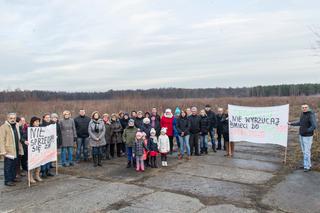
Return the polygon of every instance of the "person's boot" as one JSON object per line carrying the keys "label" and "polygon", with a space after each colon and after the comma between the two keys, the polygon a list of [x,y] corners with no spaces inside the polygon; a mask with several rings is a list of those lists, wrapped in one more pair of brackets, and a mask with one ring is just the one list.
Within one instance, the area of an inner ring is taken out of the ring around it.
{"label": "person's boot", "polygon": [[156,157],[154,157],[153,161],[154,159],[154,168],[158,168]]}
{"label": "person's boot", "polygon": [[53,177],[55,175],[51,173],[50,170],[47,170],[46,172],[46,176],[49,177]]}
{"label": "person's boot", "polygon": [[151,168],[155,168],[154,165],[154,163],[153,156],[150,160],[150,164]]}
{"label": "person's boot", "polygon": [[126,168],[131,168],[131,161],[128,161],[127,164]]}
{"label": "person's boot", "polygon": [[39,182],[42,182],[43,181],[40,176],[40,168],[36,168],[35,171],[35,178],[34,179]]}
{"label": "person's boot", "polygon": [[102,167],[102,156],[100,155],[98,155],[98,166]]}
{"label": "person's boot", "polygon": [[217,152],[216,145],[214,143],[212,146],[213,152]]}
{"label": "person's boot", "polygon": [[94,167],[97,167],[98,165],[98,160],[96,155],[93,155],[93,159]]}
{"label": "person's boot", "polygon": [[208,154],[208,148],[205,148],[205,154]]}
{"label": "person's boot", "polygon": [[33,177],[33,174],[30,174],[30,182],[31,184],[35,184],[36,182]]}

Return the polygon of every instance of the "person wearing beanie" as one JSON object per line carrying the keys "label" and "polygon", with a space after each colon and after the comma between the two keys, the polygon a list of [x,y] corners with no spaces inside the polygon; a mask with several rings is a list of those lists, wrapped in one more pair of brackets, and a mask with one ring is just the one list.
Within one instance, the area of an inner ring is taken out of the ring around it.
{"label": "person wearing beanie", "polygon": [[172,154],[173,148],[173,138],[174,134],[173,129],[173,125],[174,117],[171,111],[171,109],[166,109],[164,114],[161,119],[161,128],[166,128],[166,133],[169,138],[170,144],[170,154]]}
{"label": "person wearing beanie", "polygon": [[84,109],[80,109],[79,112],[79,116],[78,116],[74,119],[77,136],[77,140],[76,143],[77,147],[76,154],[76,162],[78,162],[79,163],[81,159],[81,154],[82,156],[84,161],[88,161],[89,155],[88,147],[89,145],[89,135],[88,130],[89,124],[91,120],[90,117],[86,116],[86,112]]}
{"label": "person wearing beanie", "polygon": [[131,166],[133,163],[133,158],[132,156],[134,143],[135,141],[136,134],[138,131],[134,124],[134,119],[130,119],[128,122],[128,125],[124,131],[122,137],[123,142],[126,146],[127,158],[127,168],[131,168]]}
{"label": "person wearing beanie", "polygon": [[179,153],[180,151],[180,140],[177,128],[176,127],[177,123],[177,119],[179,118],[181,111],[179,107],[176,107],[174,115],[173,126],[174,135],[178,148]]}
{"label": "person wearing beanie", "polygon": [[117,157],[121,157],[122,145],[123,144],[122,139],[122,127],[120,122],[118,119],[117,115],[113,113],[111,116],[111,134],[110,149],[110,153],[112,158],[114,158],[115,150],[115,145],[117,150]]}
{"label": "person wearing beanie", "polygon": [[142,130],[145,134],[146,133],[147,140],[150,136],[150,132],[152,128],[152,126],[150,124],[150,119],[148,118],[144,118],[143,121],[143,125],[141,127],[141,132]]}
{"label": "person wearing beanie", "polygon": [[143,137],[144,133],[139,131],[136,133],[135,142],[133,148],[133,157],[137,158],[136,159],[136,170],[137,172],[141,171],[144,172],[144,162],[143,160],[144,150],[148,149],[147,148],[145,145]]}
{"label": "person wearing beanie", "polygon": [[157,156],[159,152],[158,145],[158,140],[156,135],[156,131],[153,127],[150,131],[150,137],[148,141],[148,149],[150,153],[150,160],[151,168],[158,168],[157,163]]}
{"label": "person wearing beanie", "polygon": [[92,147],[92,155],[93,159],[94,167],[101,166],[102,166],[102,148],[106,145],[105,134],[105,125],[103,121],[100,117],[100,113],[96,111],[92,113],[91,120],[88,127],[89,139],[90,146]]}
{"label": "person wearing beanie", "polygon": [[[61,155],[61,160],[62,166],[66,167],[68,166],[72,166],[74,165],[73,160],[73,148],[74,144],[77,140],[77,134],[75,125],[74,121],[71,117],[71,112],[67,110],[66,109],[63,113],[63,118],[60,122],[61,132],[62,136]],[[68,158],[67,160],[67,156],[68,154]]]}
{"label": "person wearing beanie", "polygon": [[168,166],[167,163],[167,155],[170,151],[170,142],[169,138],[166,133],[167,131],[167,130],[164,126],[161,130],[161,133],[158,139],[158,148],[161,155],[162,166],[164,167]]}

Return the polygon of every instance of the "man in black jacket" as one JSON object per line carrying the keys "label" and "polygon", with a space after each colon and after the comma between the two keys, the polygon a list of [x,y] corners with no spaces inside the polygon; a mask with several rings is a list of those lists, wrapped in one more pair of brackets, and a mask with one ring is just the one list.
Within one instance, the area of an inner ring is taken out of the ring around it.
{"label": "man in black jacket", "polygon": [[209,134],[211,139],[212,147],[213,151],[216,152],[215,139],[215,128],[217,128],[217,121],[216,114],[211,110],[211,106],[210,105],[206,105],[205,107],[205,111],[209,120],[210,124],[209,130]]}
{"label": "man in black jacket", "polygon": [[[223,126],[222,122],[223,114],[223,108],[218,108],[218,109],[217,113],[218,112],[216,116],[216,123],[217,133],[217,137],[218,145],[217,150],[221,150],[222,146],[221,140],[223,135]],[[226,150],[226,147],[224,142],[224,150]]]}
{"label": "man in black jacket", "polygon": [[190,124],[190,139],[189,139],[191,155],[193,155],[194,152],[196,156],[200,156],[199,149],[199,142],[200,124],[200,117],[197,113],[197,109],[196,107],[192,107],[191,110],[192,114],[188,117]]}
{"label": "man in black jacket", "polygon": [[299,131],[299,137],[301,148],[303,153],[304,171],[306,172],[310,171],[311,167],[311,150],[313,139],[314,130],[317,128],[317,124],[315,115],[307,104],[303,104],[301,108],[302,108],[302,112],[300,116],[300,120],[295,122],[290,122],[287,124],[294,126],[300,126]]}
{"label": "man in black jacket", "polygon": [[81,109],[79,112],[79,116],[74,119],[77,135],[77,144],[76,161],[79,162],[81,157],[81,147],[83,152],[84,161],[87,161],[88,159],[88,153],[89,135],[88,130],[89,124],[91,119],[87,116],[85,115],[86,113],[84,109]]}

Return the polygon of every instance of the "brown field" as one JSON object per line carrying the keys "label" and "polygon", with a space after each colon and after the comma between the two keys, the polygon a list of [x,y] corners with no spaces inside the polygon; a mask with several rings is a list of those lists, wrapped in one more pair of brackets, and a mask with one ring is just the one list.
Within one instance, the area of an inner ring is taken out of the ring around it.
{"label": "brown field", "polygon": [[[263,97],[241,98],[229,98],[193,99],[144,99],[142,98],[136,99],[99,100],[95,101],[37,101],[17,102],[5,103],[0,103],[1,114],[0,119],[1,123],[5,120],[6,112],[17,112],[18,116],[24,116],[28,121],[32,115],[41,117],[44,113],[50,113],[55,112],[61,115],[64,110],[70,110],[75,117],[79,109],[82,108],[86,109],[88,115],[97,110],[102,113],[112,113],[121,111],[128,112],[135,110],[150,111],[152,107],[157,107],[160,113],[167,108],[175,109],[178,106],[183,109],[192,106],[196,106],[200,109],[209,103],[214,110],[218,107],[225,107],[229,104],[248,106],[269,106],[285,104],[290,104],[290,120],[294,120],[299,118],[300,110],[300,105],[303,103],[308,103],[313,108],[315,112],[318,112],[320,107],[320,97],[310,96],[300,96],[296,97]],[[299,145],[296,140],[295,143],[289,143],[288,160],[289,165],[296,166],[298,161],[302,159]],[[319,161],[320,145],[319,128],[314,139],[313,150],[313,160],[315,160],[315,166],[320,168]],[[290,131],[290,134],[297,134],[296,131]],[[317,116],[319,121],[319,112]]]}

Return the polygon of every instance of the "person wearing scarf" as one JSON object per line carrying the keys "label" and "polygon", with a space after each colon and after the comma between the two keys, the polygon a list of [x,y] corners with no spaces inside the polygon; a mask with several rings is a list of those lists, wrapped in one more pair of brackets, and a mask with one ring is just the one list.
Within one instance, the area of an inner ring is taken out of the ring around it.
{"label": "person wearing scarf", "polygon": [[92,148],[92,155],[93,159],[94,167],[101,166],[102,166],[102,148],[106,145],[105,132],[105,126],[104,122],[100,117],[100,113],[96,111],[92,113],[91,120],[89,124],[88,130],[89,134],[89,141],[90,145]]}

